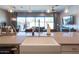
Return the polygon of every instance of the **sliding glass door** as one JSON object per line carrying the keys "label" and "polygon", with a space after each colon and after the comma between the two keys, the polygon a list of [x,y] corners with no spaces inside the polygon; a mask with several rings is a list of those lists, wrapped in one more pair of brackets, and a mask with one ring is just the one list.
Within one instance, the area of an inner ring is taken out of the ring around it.
{"label": "sliding glass door", "polygon": [[47,31],[47,24],[49,24],[49,26],[51,30],[51,32],[54,28],[54,17],[45,17],[45,28]]}
{"label": "sliding glass door", "polygon": [[44,17],[36,17],[35,25],[36,23],[35,28],[35,35],[37,36],[41,36],[41,33],[42,35],[44,31],[43,31],[45,27],[44,24],[44,20],[45,22]]}
{"label": "sliding glass door", "polygon": [[32,32],[32,28],[35,27],[35,18],[33,17],[26,17],[26,21],[27,27],[26,29],[29,31],[26,32]]}
{"label": "sliding glass door", "polygon": [[17,17],[17,27],[18,31],[22,32],[25,31],[24,24],[25,26],[25,17]]}
{"label": "sliding glass door", "polygon": [[26,22],[25,22],[27,26],[26,25],[26,29],[25,31],[27,35],[28,36],[32,36],[33,31],[35,26],[35,17],[26,17]]}
{"label": "sliding glass door", "polygon": [[54,17],[47,17],[43,16],[45,17],[17,17],[17,28],[19,28],[19,31],[23,31],[29,34],[28,36],[32,36],[32,34],[35,36],[42,36],[46,35],[47,31],[47,25],[48,23],[51,31],[54,29]]}

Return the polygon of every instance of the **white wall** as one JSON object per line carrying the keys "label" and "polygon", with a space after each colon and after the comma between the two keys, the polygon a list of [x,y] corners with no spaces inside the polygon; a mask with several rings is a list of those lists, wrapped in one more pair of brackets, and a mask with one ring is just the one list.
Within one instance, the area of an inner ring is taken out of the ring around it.
{"label": "white wall", "polygon": [[0,11],[0,24],[2,22],[6,22],[7,20],[7,16],[5,11],[1,10]]}

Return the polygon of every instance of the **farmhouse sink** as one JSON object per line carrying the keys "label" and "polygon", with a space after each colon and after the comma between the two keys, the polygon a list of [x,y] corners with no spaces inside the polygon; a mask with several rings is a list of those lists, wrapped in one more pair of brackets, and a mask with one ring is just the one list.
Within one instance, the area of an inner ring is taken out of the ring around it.
{"label": "farmhouse sink", "polygon": [[20,53],[24,54],[31,53],[60,53],[60,46],[56,41],[56,40],[52,38],[54,37],[26,37],[25,39],[20,46]]}

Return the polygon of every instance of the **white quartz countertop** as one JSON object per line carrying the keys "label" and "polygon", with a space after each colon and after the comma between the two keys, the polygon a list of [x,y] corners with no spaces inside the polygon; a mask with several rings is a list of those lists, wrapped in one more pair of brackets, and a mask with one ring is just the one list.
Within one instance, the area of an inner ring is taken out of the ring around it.
{"label": "white quartz countertop", "polygon": [[0,44],[20,44],[22,42],[23,38],[22,37],[12,36],[1,36],[0,39]]}

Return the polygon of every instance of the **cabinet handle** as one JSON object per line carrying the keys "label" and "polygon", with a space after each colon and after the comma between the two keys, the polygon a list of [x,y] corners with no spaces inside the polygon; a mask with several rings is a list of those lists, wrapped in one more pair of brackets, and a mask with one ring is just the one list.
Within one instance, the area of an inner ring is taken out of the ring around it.
{"label": "cabinet handle", "polygon": [[18,48],[13,48],[10,50],[16,51],[17,49]]}
{"label": "cabinet handle", "polygon": [[77,48],[72,48],[72,50],[77,50]]}

